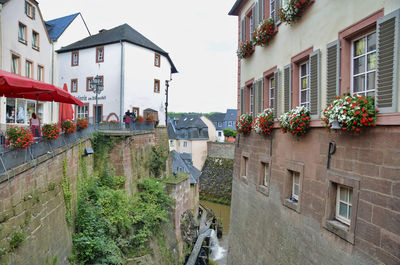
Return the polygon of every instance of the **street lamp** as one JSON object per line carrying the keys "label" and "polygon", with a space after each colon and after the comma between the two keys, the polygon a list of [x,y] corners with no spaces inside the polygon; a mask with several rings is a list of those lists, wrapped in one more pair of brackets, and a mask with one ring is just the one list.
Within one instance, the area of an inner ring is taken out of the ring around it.
{"label": "street lamp", "polygon": [[96,75],[96,77],[92,80],[90,82],[90,89],[92,89],[96,96],[96,101],[95,114],[94,119],[95,117],[95,129],[98,130],[98,124],[97,120],[98,120],[97,116],[98,100],[98,96],[103,90],[104,89],[103,82],[102,78],[100,76]]}

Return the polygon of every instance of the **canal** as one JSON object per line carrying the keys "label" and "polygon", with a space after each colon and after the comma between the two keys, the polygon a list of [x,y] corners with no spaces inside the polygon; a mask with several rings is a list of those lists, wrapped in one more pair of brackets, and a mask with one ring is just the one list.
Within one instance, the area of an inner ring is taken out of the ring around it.
{"label": "canal", "polygon": [[223,227],[223,234],[222,238],[219,239],[219,244],[221,248],[218,252],[222,255],[218,255],[214,261],[218,263],[218,265],[226,265],[227,263],[227,259],[228,241],[228,237],[230,222],[230,206],[216,203],[202,200],[200,200],[200,204],[205,207],[214,211],[215,215],[221,219]]}

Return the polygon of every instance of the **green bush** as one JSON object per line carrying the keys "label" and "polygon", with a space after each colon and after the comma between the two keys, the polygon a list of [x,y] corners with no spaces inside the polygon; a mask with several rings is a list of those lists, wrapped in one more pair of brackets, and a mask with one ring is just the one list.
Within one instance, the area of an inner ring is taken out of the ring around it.
{"label": "green bush", "polygon": [[225,137],[232,137],[236,138],[236,131],[231,129],[224,129],[223,132]]}
{"label": "green bush", "polygon": [[20,246],[25,239],[25,234],[22,230],[21,228],[17,228],[12,231],[10,235],[10,249],[13,250]]}
{"label": "green bush", "polygon": [[168,150],[166,147],[158,146],[153,146],[152,149],[150,156],[150,173],[155,177],[160,177],[161,172],[165,170],[166,166],[166,161],[168,157]]}

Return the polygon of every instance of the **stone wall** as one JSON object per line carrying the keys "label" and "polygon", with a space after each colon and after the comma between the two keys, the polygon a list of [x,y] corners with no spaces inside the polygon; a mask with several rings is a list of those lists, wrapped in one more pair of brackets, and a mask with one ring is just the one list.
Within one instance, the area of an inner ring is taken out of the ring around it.
{"label": "stone wall", "polygon": [[234,143],[216,142],[207,142],[207,155],[208,157],[234,159],[235,149],[235,145]]}
{"label": "stone wall", "polygon": [[[35,167],[29,162],[7,172],[13,177],[10,181],[5,181],[0,184],[0,247],[2,255],[0,259],[0,264],[45,264],[57,256],[58,264],[67,264],[67,258],[72,252],[72,228],[66,223],[66,210],[62,186],[64,160],[67,164],[66,175],[69,181],[71,191],[75,202],[79,159],[79,148],[83,149],[90,146],[90,140],[84,140],[80,143],[56,149],[53,154],[46,154],[38,159],[39,164]],[[19,246],[14,249],[10,249],[10,243],[16,240],[21,234],[24,238]],[[89,174],[93,165],[93,160],[90,156],[87,160]]]}
{"label": "stone wall", "polygon": [[[228,260],[229,264],[400,264],[400,128],[396,126],[377,126],[359,134],[350,134],[345,132],[327,133],[323,128],[314,128],[306,135],[298,139],[274,129],[273,138],[252,134],[246,138],[241,135],[235,153],[235,160]],[[350,225],[339,228],[330,226],[335,199],[335,182],[353,187],[352,214]],[[291,190],[291,175],[293,171],[300,171],[300,192],[298,204],[288,203],[287,199]],[[329,142],[335,141],[337,148],[336,153],[331,156],[330,169],[327,169]],[[269,181],[267,186],[262,185],[263,164],[268,166]]]}

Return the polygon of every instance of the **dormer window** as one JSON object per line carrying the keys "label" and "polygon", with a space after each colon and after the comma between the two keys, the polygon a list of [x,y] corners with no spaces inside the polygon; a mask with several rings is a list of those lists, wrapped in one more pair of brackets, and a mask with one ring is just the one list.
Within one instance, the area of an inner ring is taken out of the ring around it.
{"label": "dormer window", "polygon": [[96,50],[96,63],[104,62],[104,47],[97,47]]}
{"label": "dormer window", "polygon": [[25,11],[26,15],[32,19],[35,19],[35,8],[32,4],[27,1],[25,1]]}
{"label": "dormer window", "polygon": [[154,66],[159,67],[160,67],[160,64],[161,58],[160,54],[155,53],[154,64]]}
{"label": "dormer window", "polygon": [[79,51],[73,51],[71,54],[71,66],[78,66],[79,64]]}

